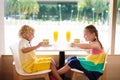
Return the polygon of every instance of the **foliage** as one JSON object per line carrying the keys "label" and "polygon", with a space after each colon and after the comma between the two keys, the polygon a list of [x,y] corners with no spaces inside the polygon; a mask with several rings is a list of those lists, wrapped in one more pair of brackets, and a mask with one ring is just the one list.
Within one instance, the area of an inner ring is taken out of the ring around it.
{"label": "foliage", "polygon": [[7,2],[8,4],[6,8],[7,10],[7,14],[11,15],[9,14],[14,15],[21,14],[22,15],[31,14],[35,13],[33,14],[38,14],[39,10],[39,5],[37,1],[38,0],[5,0],[6,4]]}
{"label": "foliage", "polygon": [[78,5],[79,10],[81,11],[83,16],[87,18],[85,19],[92,19],[93,14],[93,12],[95,16],[94,16],[98,21],[99,15],[100,14],[101,14],[107,10],[108,8],[107,2],[104,0],[79,0]]}
{"label": "foliage", "polygon": [[[88,21],[92,21],[93,17],[93,13],[94,13],[94,17],[95,21],[100,20],[103,15],[104,20],[108,14],[107,13],[109,6],[108,8],[108,4],[107,0],[79,0],[78,3],[72,3],[68,2],[66,3],[62,2],[58,3],[60,2],[53,4],[49,4],[49,2],[44,4],[38,3],[40,1],[36,0],[5,0],[5,3],[7,3],[5,12],[7,13],[5,14],[12,15],[16,15],[20,14],[22,17],[23,18],[28,19],[34,16],[35,17],[38,19],[45,20],[59,20],[60,16],[60,13],[62,17],[62,20],[71,20],[71,16],[72,16],[72,20],[76,20],[77,17],[82,20],[83,19]],[[120,9],[120,0],[118,0],[118,6]],[[60,12],[60,7],[57,5],[61,4],[61,13]],[[73,11],[73,15],[72,13],[71,11]],[[77,15],[79,14],[79,16]],[[79,10],[79,13],[78,12]]]}
{"label": "foliage", "polygon": [[20,0],[21,10],[22,13],[26,14],[30,13],[29,14],[33,13],[38,14],[39,10],[39,5],[37,1],[38,0]]}
{"label": "foliage", "polygon": [[94,0],[93,8],[94,7],[95,8],[95,12],[99,14],[100,13],[101,13],[105,10],[107,6],[105,0]]}
{"label": "foliage", "polygon": [[117,0],[117,8],[120,8],[120,0]]}

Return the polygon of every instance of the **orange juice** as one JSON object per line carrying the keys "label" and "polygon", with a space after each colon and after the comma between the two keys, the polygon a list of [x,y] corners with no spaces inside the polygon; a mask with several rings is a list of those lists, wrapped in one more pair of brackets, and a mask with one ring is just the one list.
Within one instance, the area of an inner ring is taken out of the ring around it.
{"label": "orange juice", "polygon": [[66,33],[66,41],[69,42],[71,37],[71,33],[72,32],[68,31]]}
{"label": "orange juice", "polygon": [[54,37],[54,41],[57,42],[58,38],[58,31],[54,31],[53,35]]}

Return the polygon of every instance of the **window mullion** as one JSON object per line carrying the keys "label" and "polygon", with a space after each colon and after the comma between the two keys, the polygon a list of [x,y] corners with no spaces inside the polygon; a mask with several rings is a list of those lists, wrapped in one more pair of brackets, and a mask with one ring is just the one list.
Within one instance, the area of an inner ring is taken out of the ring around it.
{"label": "window mullion", "polygon": [[116,25],[116,18],[117,8],[116,4],[117,6],[117,0],[110,0],[110,6],[109,10],[110,8],[109,13],[109,15],[110,19],[109,17],[110,30],[110,34],[111,34],[110,39],[111,41],[109,42],[111,42],[110,46],[111,50],[110,48],[110,52],[113,56],[115,53],[114,54],[115,50],[115,39]]}

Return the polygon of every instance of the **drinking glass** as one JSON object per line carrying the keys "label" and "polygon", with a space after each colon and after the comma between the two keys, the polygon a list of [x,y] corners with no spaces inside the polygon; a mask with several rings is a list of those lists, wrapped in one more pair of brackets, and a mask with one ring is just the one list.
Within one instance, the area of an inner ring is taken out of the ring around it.
{"label": "drinking glass", "polygon": [[66,41],[69,42],[71,37],[71,33],[72,32],[68,31],[66,33]]}
{"label": "drinking glass", "polygon": [[56,42],[58,41],[58,31],[55,31],[53,32],[54,42]]}

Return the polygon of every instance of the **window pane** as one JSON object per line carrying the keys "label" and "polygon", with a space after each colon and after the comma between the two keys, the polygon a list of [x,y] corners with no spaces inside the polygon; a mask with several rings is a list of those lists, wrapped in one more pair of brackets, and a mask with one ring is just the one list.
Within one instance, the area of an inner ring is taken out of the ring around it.
{"label": "window pane", "polygon": [[120,46],[119,43],[120,45],[120,40],[119,42],[120,38],[120,0],[116,0],[118,1],[117,4],[117,16],[116,20],[117,18],[116,23],[116,39],[115,43],[116,41],[115,46],[115,54],[120,54],[120,48],[119,50]]}
{"label": "window pane", "polygon": [[[83,35],[83,30],[86,25],[90,24],[94,24],[97,28],[99,32],[99,38],[106,50],[106,48],[108,48],[108,31],[109,29],[108,22],[109,2],[105,1],[107,0],[73,0],[71,3],[71,0],[68,2],[58,2],[53,0],[53,2],[44,2],[46,1],[42,2],[33,0],[5,0],[5,31],[6,53],[9,53],[9,45],[15,42],[18,42],[19,38],[18,36],[18,32],[22,25],[27,24],[35,28],[36,32],[35,33],[35,37],[33,40],[33,45],[36,44],[44,39],[48,39],[50,40],[50,44],[54,44],[55,43],[53,39],[53,33],[54,31],[58,31],[58,36],[59,34],[58,41],[58,42],[63,43],[67,42],[66,41],[66,31],[70,31],[71,33],[71,37],[70,42],[73,42],[75,38],[80,38],[80,41],[83,42],[85,41]],[[11,35],[11,39],[10,37]]]}

